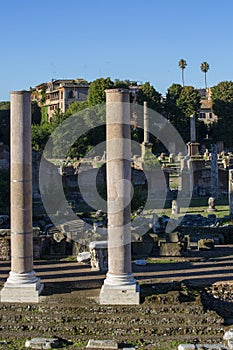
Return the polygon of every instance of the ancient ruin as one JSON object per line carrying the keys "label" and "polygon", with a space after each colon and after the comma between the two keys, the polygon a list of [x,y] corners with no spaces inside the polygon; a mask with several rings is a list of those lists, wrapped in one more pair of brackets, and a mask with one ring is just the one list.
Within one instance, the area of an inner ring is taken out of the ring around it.
{"label": "ancient ruin", "polygon": [[1,302],[38,302],[38,298],[43,288],[33,269],[33,243],[32,212],[32,164],[31,141],[31,101],[29,92],[20,91],[11,93],[11,269],[10,274],[1,292]]}
{"label": "ancient ruin", "polygon": [[106,112],[107,142],[107,184],[108,216],[108,272],[100,293],[100,304],[139,304],[139,289],[133,276],[131,264],[131,233],[130,229],[131,221],[131,208],[130,204],[131,196],[131,166],[130,162],[131,156],[130,119],[129,91],[117,89],[106,90]]}

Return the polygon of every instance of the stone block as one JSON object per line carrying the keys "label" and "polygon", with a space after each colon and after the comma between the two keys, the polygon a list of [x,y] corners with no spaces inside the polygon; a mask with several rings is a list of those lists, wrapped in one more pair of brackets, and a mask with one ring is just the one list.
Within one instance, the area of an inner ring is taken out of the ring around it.
{"label": "stone block", "polygon": [[59,339],[55,338],[52,339],[48,338],[34,338],[30,340],[26,340],[25,347],[33,349],[48,349],[57,348],[59,345]]}
{"label": "stone block", "polygon": [[39,302],[39,296],[41,293],[44,287],[44,285],[40,283],[39,279],[37,283],[29,284],[31,283],[19,285],[21,284],[14,284],[16,285],[7,282],[4,284],[4,288],[1,290],[0,295],[0,302],[12,302],[17,303],[15,302],[24,303],[35,303]]}
{"label": "stone block", "polygon": [[228,342],[228,346],[230,350],[232,350],[233,348],[233,339],[229,339]]}
{"label": "stone block", "polygon": [[178,346],[178,350],[195,350],[196,348],[194,344],[181,344]]}
{"label": "stone block", "polygon": [[93,270],[98,271],[107,271],[108,269],[108,242],[106,241],[92,241],[89,246],[90,252],[91,266]]}
{"label": "stone block", "polygon": [[160,246],[160,256],[181,256],[182,254],[182,244],[178,243],[162,243],[161,241]]}
{"label": "stone block", "polygon": [[0,238],[0,260],[10,260],[10,238],[9,236],[5,236],[7,237]]}
{"label": "stone block", "polygon": [[100,304],[111,305],[139,305],[140,303],[140,289],[138,285],[137,284],[117,286],[104,284],[101,289],[100,296]]}
{"label": "stone block", "polygon": [[213,250],[214,248],[214,240],[212,239],[201,239],[199,240],[198,241],[198,250]]}
{"label": "stone block", "polygon": [[118,349],[118,343],[114,340],[89,340],[86,348],[91,349]]}
{"label": "stone block", "polygon": [[225,333],[223,337],[224,340],[228,340],[233,339],[233,329],[231,329],[226,332]]}
{"label": "stone block", "polygon": [[228,350],[228,348],[221,344],[188,344],[181,344],[178,346],[178,350]]}
{"label": "stone block", "polygon": [[178,350],[228,350],[228,348],[221,344],[181,344],[178,346]]}

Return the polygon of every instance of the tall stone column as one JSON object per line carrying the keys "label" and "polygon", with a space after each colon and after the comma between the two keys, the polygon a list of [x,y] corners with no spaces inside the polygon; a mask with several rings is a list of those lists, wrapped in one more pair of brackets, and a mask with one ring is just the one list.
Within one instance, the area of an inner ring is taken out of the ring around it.
{"label": "tall stone column", "polygon": [[141,158],[143,159],[145,154],[147,150],[151,151],[153,144],[149,142],[149,123],[148,112],[147,101],[144,101],[144,107],[143,111],[144,117],[144,140],[142,144],[141,145]]}
{"label": "tall stone column", "polygon": [[33,239],[32,216],[32,158],[31,135],[31,97],[30,92],[24,91],[11,92],[11,120],[10,124],[11,132],[11,143],[10,147],[11,153],[11,172],[10,176],[11,184],[11,270],[8,278],[1,292],[1,302],[38,302],[38,297],[43,288],[33,269]]}
{"label": "tall stone column", "polygon": [[107,160],[107,179],[108,213],[108,272],[100,293],[100,304],[139,304],[139,288],[133,276],[131,266],[131,208],[130,204],[131,198],[131,151],[130,128],[130,114],[129,91],[121,89],[106,90],[106,114]]}
{"label": "tall stone column", "polygon": [[229,215],[233,216],[233,170],[231,170],[233,169],[229,170]]}
{"label": "tall stone column", "polygon": [[211,153],[211,196],[216,199],[218,196],[218,167],[217,146],[214,144],[212,144]]}
{"label": "tall stone column", "polygon": [[187,144],[188,148],[188,155],[190,156],[194,156],[198,154],[199,152],[199,143],[196,142],[196,124],[195,115],[191,115],[190,118],[190,142]]}
{"label": "tall stone column", "polygon": [[190,141],[192,142],[196,142],[196,128],[195,115],[191,115],[190,118]]}
{"label": "tall stone column", "polygon": [[148,116],[147,101],[144,101],[144,143],[149,143],[149,123]]}

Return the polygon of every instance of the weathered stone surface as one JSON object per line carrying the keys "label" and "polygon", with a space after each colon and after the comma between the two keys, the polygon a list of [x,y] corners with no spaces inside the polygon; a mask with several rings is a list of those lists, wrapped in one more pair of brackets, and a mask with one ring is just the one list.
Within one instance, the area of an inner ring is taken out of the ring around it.
{"label": "weathered stone surface", "polygon": [[181,344],[178,346],[178,350],[195,350],[196,348],[194,344]]}
{"label": "weathered stone surface", "polygon": [[231,329],[226,332],[225,333],[223,337],[224,340],[228,340],[233,339],[233,329]]}
{"label": "weathered stone surface", "polygon": [[120,283],[119,282],[119,286],[115,285],[110,285],[104,284],[101,289],[100,296],[100,304],[111,305],[138,305],[140,302],[140,288],[139,286],[135,284],[127,285],[120,285]]}
{"label": "weathered stone surface", "polygon": [[160,246],[160,256],[181,256],[182,252],[182,246],[179,242],[177,243],[161,243]]}
{"label": "weathered stone surface", "polygon": [[33,349],[50,349],[55,348],[59,346],[59,340],[56,338],[51,339],[49,338],[34,338],[30,340],[26,340],[25,347]]}
{"label": "weathered stone surface", "polygon": [[108,245],[107,241],[92,241],[89,246],[90,252],[91,266],[93,270],[98,271],[107,271],[108,269],[108,251],[107,247]]}
{"label": "weathered stone surface", "polygon": [[77,257],[77,261],[80,262],[84,262],[90,260],[90,252],[82,252],[78,254]]}
{"label": "weathered stone surface", "polygon": [[118,343],[116,341],[112,340],[89,340],[86,348],[97,349],[118,349]]}
{"label": "weathered stone surface", "polygon": [[11,126],[11,143],[10,147],[11,151],[11,174],[10,178],[11,182],[10,200],[11,204],[11,272],[1,292],[1,302],[38,302],[38,294],[43,288],[33,270],[33,237],[32,214],[32,163],[31,140],[31,96],[30,92],[24,91],[11,92]]}
{"label": "weathered stone surface", "polygon": [[180,207],[178,202],[176,201],[178,200],[173,200],[172,203],[172,214],[175,215],[179,214],[180,212]]}
{"label": "weathered stone surface", "polygon": [[229,339],[228,342],[228,346],[230,350],[232,350],[233,348],[233,339]]}
{"label": "weathered stone surface", "polygon": [[131,264],[131,210],[130,206],[131,186],[131,153],[130,130],[130,105],[129,90],[119,89],[110,89],[106,91],[106,134],[107,162],[106,166],[107,172],[107,189],[108,211],[108,272],[100,293],[100,304],[139,304],[139,290],[136,286],[136,280],[133,278]]}
{"label": "weathered stone surface", "polygon": [[181,344],[178,346],[178,350],[228,350],[228,348],[221,344]]}
{"label": "weathered stone surface", "polygon": [[10,238],[8,235],[7,237],[1,238],[0,239],[0,260],[9,260],[10,258]]}
{"label": "weathered stone surface", "polygon": [[214,248],[214,240],[212,239],[201,239],[199,240],[198,241],[198,250],[213,250]]}

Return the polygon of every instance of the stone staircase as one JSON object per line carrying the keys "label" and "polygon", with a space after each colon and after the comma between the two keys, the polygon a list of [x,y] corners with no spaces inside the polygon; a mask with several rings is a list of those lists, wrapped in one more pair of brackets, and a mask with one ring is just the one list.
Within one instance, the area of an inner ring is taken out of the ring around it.
{"label": "stone staircase", "polygon": [[73,284],[61,283],[56,285],[47,284],[39,304],[0,304],[0,339],[9,341],[12,347],[8,349],[19,349],[18,345],[14,347],[15,342],[23,342],[34,337],[58,337],[67,341],[66,349],[85,349],[89,339],[111,339],[121,343],[131,344],[137,349],[171,350],[177,349],[179,344],[218,344],[222,343],[224,333],[229,329],[230,325],[226,325],[225,319],[220,310],[211,310],[207,302],[209,290],[191,288],[181,283],[146,285],[141,286],[142,303],[138,306],[107,306],[99,305],[97,301],[99,290],[76,290]]}

